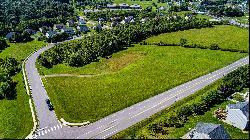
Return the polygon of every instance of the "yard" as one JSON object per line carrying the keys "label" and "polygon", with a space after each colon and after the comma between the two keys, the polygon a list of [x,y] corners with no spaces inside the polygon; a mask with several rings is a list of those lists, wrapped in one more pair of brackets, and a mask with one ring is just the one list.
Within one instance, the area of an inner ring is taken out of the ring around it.
{"label": "yard", "polygon": [[115,54],[109,59],[102,59],[98,62],[94,62],[81,68],[76,69],[63,65],[57,66],[47,71],[40,69],[40,72],[54,74],[58,73],[81,74],[103,74],[95,77],[49,77],[43,78],[43,82],[54,106],[58,118],[63,118],[69,122],[74,122],[95,121],[115,112],[167,90],[193,79],[227,65],[247,55],[243,53],[237,53],[218,51],[186,48],[178,47],[163,47],[134,45],[135,46]]}
{"label": "yard", "polygon": [[219,25],[221,26],[216,26],[212,28],[192,29],[189,30],[179,31],[171,33],[167,33],[152,37],[149,38],[145,40],[146,42],[151,43],[159,43],[160,41],[164,43],[179,43],[181,38],[187,39],[188,43],[193,43],[197,44],[206,45],[208,46],[214,43],[218,44],[221,48],[239,49],[248,51],[249,47],[249,42],[248,44],[249,37],[248,33],[249,33],[247,29],[243,29],[238,27],[226,25]]}

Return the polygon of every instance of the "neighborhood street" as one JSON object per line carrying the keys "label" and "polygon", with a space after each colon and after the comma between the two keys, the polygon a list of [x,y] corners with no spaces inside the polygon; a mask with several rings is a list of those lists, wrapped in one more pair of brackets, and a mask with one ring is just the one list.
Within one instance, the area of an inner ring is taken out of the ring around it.
{"label": "neighborhood street", "polygon": [[36,115],[39,122],[39,127],[36,132],[33,136],[33,138],[50,139],[90,139],[104,139],[109,137],[135,124],[168,107],[175,102],[184,98],[192,94],[217,80],[221,78],[225,75],[233,71],[239,67],[245,65],[249,63],[249,57],[244,58],[237,61],[223,68],[188,82],[178,86],[165,92],[129,107],[108,116],[98,121],[92,123],[86,126],[76,127],[63,126],[58,120],[54,111],[49,111],[48,107],[45,101],[45,99],[49,98],[45,89],[43,85],[35,64],[36,60],[40,54],[48,49],[52,48],[55,45],[50,44],[31,55],[28,59],[25,64],[25,68],[28,80],[31,90],[32,96],[35,106]]}

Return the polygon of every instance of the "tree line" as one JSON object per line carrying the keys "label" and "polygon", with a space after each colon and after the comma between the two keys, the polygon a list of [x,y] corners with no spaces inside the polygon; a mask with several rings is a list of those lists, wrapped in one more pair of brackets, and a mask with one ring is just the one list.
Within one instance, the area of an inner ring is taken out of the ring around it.
{"label": "tree line", "polygon": [[15,83],[12,79],[12,77],[17,74],[16,73],[20,71],[20,64],[16,59],[12,58],[6,58],[4,59],[0,59],[0,99],[12,99],[16,98],[16,81]]}
{"label": "tree line", "polygon": [[99,57],[104,57],[108,56],[125,48],[129,47],[132,43],[136,43],[141,41],[146,38],[151,36],[156,35],[163,33],[189,29],[196,28],[208,27],[212,27],[212,24],[207,20],[194,17],[190,17],[188,20],[183,17],[177,16],[165,16],[153,18],[149,20],[143,24],[139,22],[132,23],[128,24],[123,24],[115,27],[110,30],[104,30],[97,34],[90,36],[86,36],[80,40],[76,40],[63,43],[57,45],[51,49],[46,51],[40,55],[38,60],[43,66],[47,67],[51,67],[60,63],[66,63],[71,66],[75,66],[79,67],[92,62]]}

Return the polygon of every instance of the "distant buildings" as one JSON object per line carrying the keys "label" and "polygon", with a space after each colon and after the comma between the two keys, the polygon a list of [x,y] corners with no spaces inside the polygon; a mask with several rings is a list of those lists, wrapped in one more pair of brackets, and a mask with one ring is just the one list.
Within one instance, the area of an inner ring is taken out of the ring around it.
{"label": "distant buildings", "polygon": [[208,123],[198,122],[200,123],[197,123],[196,127],[182,137],[184,139],[230,139],[230,137],[222,125],[218,124]]}
{"label": "distant buildings", "polygon": [[249,130],[249,103],[248,101],[246,102],[239,102],[236,104],[231,104],[227,105],[226,110],[227,111],[226,122],[242,130]]}

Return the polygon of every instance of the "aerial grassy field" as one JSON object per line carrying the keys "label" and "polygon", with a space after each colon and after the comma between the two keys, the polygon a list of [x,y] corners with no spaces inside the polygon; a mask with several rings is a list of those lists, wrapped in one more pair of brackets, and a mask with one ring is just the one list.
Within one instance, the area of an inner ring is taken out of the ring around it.
{"label": "aerial grassy field", "polygon": [[16,88],[17,90],[17,98],[13,100],[9,100],[3,99],[5,100],[0,100],[0,139],[24,139],[30,132],[33,127],[33,123],[29,105],[29,98],[25,90],[25,86],[23,82],[22,74],[20,73],[14,77],[14,81],[18,83]]}
{"label": "aerial grassy field", "polygon": [[176,110],[176,108],[184,104],[188,104],[193,102],[195,100],[199,99],[203,95],[217,88],[221,80],[219,80],[214,83],[195,93],[182,100],[177,102],[170,107],[158,113],[143,121],[132,126],[125,130],[120,132],[113,136],[109,138],[112,139],[139,139],[143,137],[149,139],[178,139],[184,135],[184,134],[188,133],[190,128],[194,128],[198,122],[213,123],[218,124],[222,124],[225,129],[228,133],[232,139],[249,139],[249,134],[247,133],[243,133],[241,130],[219,120],[213,116],[214,111],[218,108],[225,108],[227,104],[232,103],[234,103],[230,101],[226,101],[221,104],[217,104],[203,115],[198,115],[195,117],[191,116],[187,122],[185,123],[183,127],[177,128],[171,127],[173,128],[167,128],[163,130],[168,130],[169,133],[167,135],[157,134],[156,135],[152,134],[148,128],[150,124],[154,124],[160,122],[165,119],[166,115],[170,112]]}
{"label": "aerial grassy field", "polygon": [[187,39],[188,43],[194,43],[208,46],[214,43],[218,44],[221,48],[239,49],[248,51],[249,47],[249,42],[248,44],[249,38],[249,33],[247,29],[243,29],[238,27],[227,25],[220,25],[212,28],[192,29],[183,31],[179,31],[171,33],[167,33],[152,37],[149,38],[145,40],[146,42],[151,43],[158,43],[161,41],[165,43],[179,43],[181,38]]}
{"label": "aerial grassy field", "polygon": [[1,52],[0,53],[0,58],[11,57],[16,58],[14,59],[20,60],[25,59],[29,54],[42,47],[47,45],[47,43],[46,42],[34,40],[34,41],[29,42],[25,43],[7,43],[11,46],[7,48]]}
{"label": "aerial grassy field", "polygon": [[[26,95],[26,91],[23,79],[22,74],[20,71],[15,77],[14,75],[14,81],[18,82],[17,83],[16,90],[17,98],[13,100],[0,100],[0,139],[6,139],[4,138],[13,139],[24,139],[30,132],[33,127],[33,123],[29,105],[29,98],[27,94]],[[20,61],[24,60],[28,55],[37,49],[38,49],[46,45],[46,43],[45,42],[37,41],[31,41],[33,42],[23,43],[9,43],[10,47],[7,48],[1,52],[0,53],[0,58],[11,57],[15,58]]]}
{"label": "aerial grassy field", "polygon": [[152,6],[154,11],[155,9],[155,7],[151,5],[154,3],[159,7],[162,6],[168,6],[164,3],[158,3],[158,1],[156,0],[149,1],[145,1],[135,0],[136,1],[128,0],[113,0],[113,3],[118,4],[120,4],[125,3],[130,5],[134,4],[138,4],[143,8],[147,8],[148,6]]}
{"label": "aerial grassy field", "polygon": [[54,104],[56,113],[59,118],[63,118],[67,121],[72,122],[95,121],[129,106],[153,96],[193,79],[227,65],[247,55],[248,54],[196,49],[177,47],[163,47],[135,45],[135,46],[123,51],[116,53],[112,58],[88,65],[78,71],[74,71],[75,74],[84,74],[89,71],[95,71],[97,68],[97,73],[101,71],[111,72],[99,76],[91,77],[49,77],[43,78],[43,82],[53,104]]}

